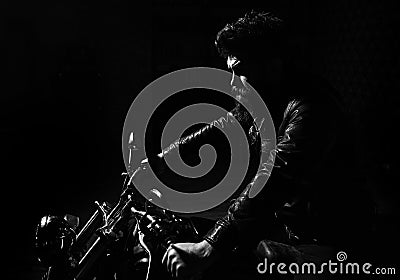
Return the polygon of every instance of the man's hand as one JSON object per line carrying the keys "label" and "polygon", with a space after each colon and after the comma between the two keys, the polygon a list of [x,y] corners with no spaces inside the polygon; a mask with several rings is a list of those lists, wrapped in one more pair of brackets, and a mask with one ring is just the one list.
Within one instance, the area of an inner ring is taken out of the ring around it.
{"label": "man's hand", "polygon": [[202,241],[198,243],[180,243],[172,244],[167,250],[162,259],[162,263],[167,266],[167,269],[172,276],[178,278],[189,278],[200,273],[206,269],[217,259],[218,255],[215,251],[213,247],[206,241]]}

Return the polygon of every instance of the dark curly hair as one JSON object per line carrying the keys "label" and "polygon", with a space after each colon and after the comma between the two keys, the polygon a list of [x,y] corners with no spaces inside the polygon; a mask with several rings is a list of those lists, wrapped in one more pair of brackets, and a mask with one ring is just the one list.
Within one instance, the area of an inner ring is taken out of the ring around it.
{"label": "dark curly hair", "polygon": [[270,13],[264,12],[259,12],[252,10],[232,24],[227,24],[222,30],[218,32],[215,43],[218,53],[225,58],[230,55],[240,57],[263,53],[274,55],[281,55],[284,48],[285,29],[283,20]]}

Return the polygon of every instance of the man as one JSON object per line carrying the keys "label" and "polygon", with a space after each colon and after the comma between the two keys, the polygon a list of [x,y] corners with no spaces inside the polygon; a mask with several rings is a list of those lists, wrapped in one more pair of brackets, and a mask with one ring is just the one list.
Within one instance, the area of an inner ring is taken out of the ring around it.
{"label": "man", "polygon": [[[176,277],[196,275],[229,256],[245,256],[241,252],[255,251],[258,257],[277,262],[303,262],[309,260],[317,261],[330,258],[338,252],[338,248],[353,248],[355,236],[359,239],[361,229],[366,231],[363,217],[367,208],[363,207],[356,186],[351,178],[354,169],[352,165],[350,132],[345,115],[331,87],[312,75],[298,70],[290,63],[290,49],[287,43],[287,28],[281,19],[269,13],[257,12],[252,11],[232,24],[228,24],[217,34],[216,45],[219,52],[227,61],[227,66],[232,72],[232,85],[234,89],[246,88],[247,78],[251,84],[262,96],[269,109],[276,127],[278,127],[275,166],[266,186],[256,197],[252,198],[248,196],[250,186],[232,203],[226,216],[219,219],[200,243],[180,243],[172,245],[164,255],[163,262],[171,274]],[[257,272],[257,265],[253,265],[251,274]],[[352,229],[359,229],[353,235]]]}

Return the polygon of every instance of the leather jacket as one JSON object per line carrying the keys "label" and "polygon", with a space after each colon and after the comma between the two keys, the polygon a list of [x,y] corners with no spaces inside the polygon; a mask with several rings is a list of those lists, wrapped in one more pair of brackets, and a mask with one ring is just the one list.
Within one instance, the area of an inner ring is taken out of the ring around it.
{"label": "leather jacket", "polygon": [[[244,245],[253,247],[263,239],[277,239],[288,243],[305,242],[317,242],[332,243],[334,238],[339,240],[340,226],[335,222],[341,219],[338,215],[344,216],[348,215],[345,205],[351,205],[351,198],[344,202],[339,201],[349,184],[343,184],[343,178],[349,178],[343,173],[352,171],[348,140],[349,127],[340,103],[336,98],[333,89],[318,79],[309,76],[295,74],[287,75],[280,92],[280,96],[285,108],[280,123],[277,135],[275,164],[269,179],[261,192],[253,198],[249,198],[250,183],[243,191],[230,205],[228,212],[225,216],[216,221],[215,226],[203,237],[216,249],[229,252],[238,246]],[[279,112],[273,116],[275,124],[279,119]],[[282,236],[280,228],[284,228]],[[280,233],[275,237],[276,231]],[[349,166],[344,168],[345,163]]]}

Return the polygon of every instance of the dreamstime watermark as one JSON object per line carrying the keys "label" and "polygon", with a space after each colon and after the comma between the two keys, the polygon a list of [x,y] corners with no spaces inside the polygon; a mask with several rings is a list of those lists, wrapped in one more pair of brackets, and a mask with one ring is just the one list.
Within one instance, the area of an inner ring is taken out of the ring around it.
{"label": "dreamstime watermark", "polygon": [[372,264],[368,262],[363,263],[351,262],[345,262],[347,259],[347,254],[343,251],[339,251],[336,256],[337,261],[328,260],[330,261],[317,264],[312,262],[296,263],[280,263],[268,262],[267,258],[264,258],[264,262],[260,262],[257,266],[258,273],[263,274],[274,274],[276,273],[281,274],[304,275],[333,274],[348,274],[357,275],[361,274],[372,275],[395,275],[397,270],[393,267],[376,267],[374,268]]}

